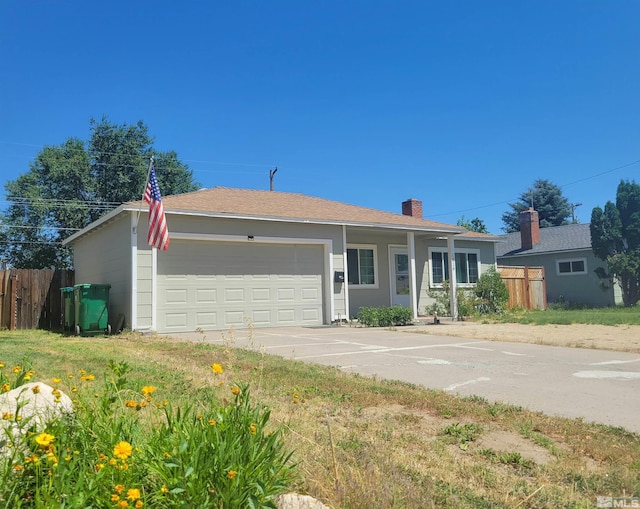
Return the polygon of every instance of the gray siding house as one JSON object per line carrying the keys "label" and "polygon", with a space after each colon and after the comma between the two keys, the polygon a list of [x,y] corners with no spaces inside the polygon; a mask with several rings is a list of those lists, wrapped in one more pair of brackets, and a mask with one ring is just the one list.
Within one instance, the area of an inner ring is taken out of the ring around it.
{"label": "gray siding house", "polygon": [[503,242],[496,244],[496,253],[498,265],[516,266],[543,266],[545,270],[546,288],[548,303],[564,302],[597,307],[613,306],[622,303],[619,285],[604,285],[595,273],[597,267],[606,267],[606,263],[595,257],[591,247],[590,224],[572,224],[554,227],[539,228],[538,211],[530,209],[520,213],[520,231],[502,236]]}
{"label": "gray siding house", "polygon": [[215,188],[162,198],[171,239],[168,251],[160,251],[147,245],[147,203],[131,202],[122,205],[67,239],[65,243],[73,247],[76,283],[111,284],[111,321],[123,323],[126,329],[167,333],[225,329],[231,326],[319,326],[355,317],[362,306],[400,305],[410,307],[416,319],[432,301],[430,294],[454,273],[458,285],[473,286],[481,274],[495,263],[495,237],[470,232],[460,227],[422,219],[422,202],[411,198],[402,204],[401,215],[293,193],[223,188]]}

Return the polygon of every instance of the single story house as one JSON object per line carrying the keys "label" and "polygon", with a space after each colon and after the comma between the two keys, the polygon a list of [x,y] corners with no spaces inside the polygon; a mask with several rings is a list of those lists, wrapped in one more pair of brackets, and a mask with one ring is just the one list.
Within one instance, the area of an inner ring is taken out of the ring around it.
{"label": "single story house", "polygon": [[606,267],[606,263],[595,256],[592,250],[590,228],[590,224],[572,224],[554,227],[540,228],[538,212],[530,208],[520,213],[520,232],[509,233],[501,237],[505,241],[496,245],[497,265],[518,266],[543,266],[545,271],[546,291],[548,302],[580,304],[592,307],[614,306],[623,302],[619,284],[604,285],[594,271],[599,267]]}
{"label": "single story house", "polygon": [[148,205],[142,201],[123,204],[67,239],[64,243],[73,246],[75,275],[77,283],[110,284],[111,317],[117,317],[129,329],[164,333],[224,329],[234,326],[321,326],[355,317],[362,306],[410,306],[416,319],[432,301],[430,294],[454,273],[458,285],[473,286],[481,274],[496,263],[494,247],[497,237],[470,232],[461,227],[422,219],[422,202],[411,198],[402,204],[402,215],[294,193],[216,187],[162,198],[171,241],[167,251],[159,251],[146,245]]}

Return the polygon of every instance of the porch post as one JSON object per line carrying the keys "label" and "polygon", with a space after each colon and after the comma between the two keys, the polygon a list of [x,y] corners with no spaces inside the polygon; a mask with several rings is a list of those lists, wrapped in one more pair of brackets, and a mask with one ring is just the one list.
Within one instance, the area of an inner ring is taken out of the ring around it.
{"label": "porch post", "polygon": [[449,281],[450,301],[451,317],[453,321],[457,320],[458,316],[457,298],[456,291],[456,276],[455,253],[455,241],[453,235],[449,235],[447,238],[448,260],[449,266]]}
{"label": "porch post", "polygon": [[347,323],[350,323],[351,320],[349,304],[349,290],[348,285],[349,277],[348,273],[347,252],[347,243],[346,226],[343,224],[342,229],[343,261],[344,279],[343,285],[345,309]]}
{"label": "porch post", "polygon": [[410,295],[410,304],[413,314],[414,321],[418,319],[418,300],[416,278],[416,268],[415,245],[415,236],[414,232],[407,232],[407,239],[409,263],[409,273]]}

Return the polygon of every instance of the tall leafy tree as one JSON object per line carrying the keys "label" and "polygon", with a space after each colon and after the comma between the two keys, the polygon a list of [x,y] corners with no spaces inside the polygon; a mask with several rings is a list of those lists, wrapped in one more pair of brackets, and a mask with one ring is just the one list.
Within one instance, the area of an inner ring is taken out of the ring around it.
{"label": "tall leafy tree", "polygon": [[596,274],[603,280],[617,281],[621,287],[624,306],[634,306],[640,299],[640,185],[632,181],[621,181],[617,189],[616,200],[615,204],[609,201],[605,204],[604,210],[599,207],[595,207],[592,212],[590,225],[592,248],[595,255],[600,259],[607,262],[608,272],[601,267],[596,270]]}
{"label": "tall leafy tree", "polygon": [[464,215],[459,219],[457,220],[456,225],[461,226],[469,230],[469,231],[488,234],[489,232],[487,227],[483,220],[477,217],[470,220],[466,219]]}
{"label": "tall leafy tree", "polygon": [[520,230],[519,219],[519,214],[525,210],[532,206],[538,212],[540,225],[541,228],[564,225],[570,223],[569,219],[572,214],[571,206],[567,198],[563,196],[562,191],[558,186],[547,180],[539,179],[534,182],[533,186],[529,188],[520,195],[518,202],[509,204],[510,210],[502,214],[502,220],[504,224],[503,230],[508,233],[515,232]]}
{"label": "tall leafy tree", "polygon": [[124,202],[141,199],[146,181],[150,156],[154,155],[156,172],[163,196],[196,190],[198,186],[187,166],[180,161],[174,151],[156,153],[153,149],[153,138],[149,135],[147,126],[142,122],[132,125],[116,125],[104,117],[100,121],[90,120],[90,138],[87,142],[71,137],[59,146],[47,146],[37,155],[28,172],[5,184],[7,199],[11,204],[0,218],[0,244],[4,249],[4,258],[11,266],[23,268],[69,267],[71,263],[70,252],[60,244],[62,240]]}

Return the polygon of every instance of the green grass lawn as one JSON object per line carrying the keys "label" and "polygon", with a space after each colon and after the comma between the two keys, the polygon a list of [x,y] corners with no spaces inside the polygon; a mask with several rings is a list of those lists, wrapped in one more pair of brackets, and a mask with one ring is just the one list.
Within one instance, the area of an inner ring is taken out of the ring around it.
{"label": "green grass lawn", "polygon": [[[102,377],[110,360],[127,362],[132,369],[128,375],[130,385],[139,388],[150,385],[158,388],[153,398],[170,401],[174,407],[187,404],[206,415],[209,406],[234,399],[229,389],[237,384],[249,384],[253,400],[271,408],[271,425],[282,430],[298,476],[288,489],[314,496],[333,508],[352,509],[391,508],[594,508],[597,496],[640,495],[640,437],[623,429],[550,416],[477,397],[458,398],[443,392],[403,383],[347,374],[337,369],[306,364],[263,354],[258,343],[252,350],[233,349],[233,333],[226,332],[226,346],[215,346],[202,342],[175,341],[162,337],[131,334],[106,338],[69,337],[38,331],[0,332],[0,360],[10,372],[13,365],[27,365],[35,371],[32,379],[50,384],[56,378],[62,379],[61,390],[70,393],[79,372],[96,374],[96,386],[88,391],[99,393]],[[157,425],[157,418],[138,413],[149,428]],[[225,372],[217,376],[210,367],[217,362]],[[619,318],[629,312],[611,313]],[[221,333],[208,332],[210,338]],[[3,493],[0,485],[0,509]]]}
{"label": "green grass lawn", "polygon": [[530,311],[518,310],[514,310],[496,318],[496,321],[508,323],[518,323],[538,325],[555,324],[565,325],[572,324],[594,324],[609,325],[613,326],[618,325],[640,325],[640,306],[628,308],[617,307],[613,308],[573,309],[567,309],[550,307],[546,310],[534,310]]}

